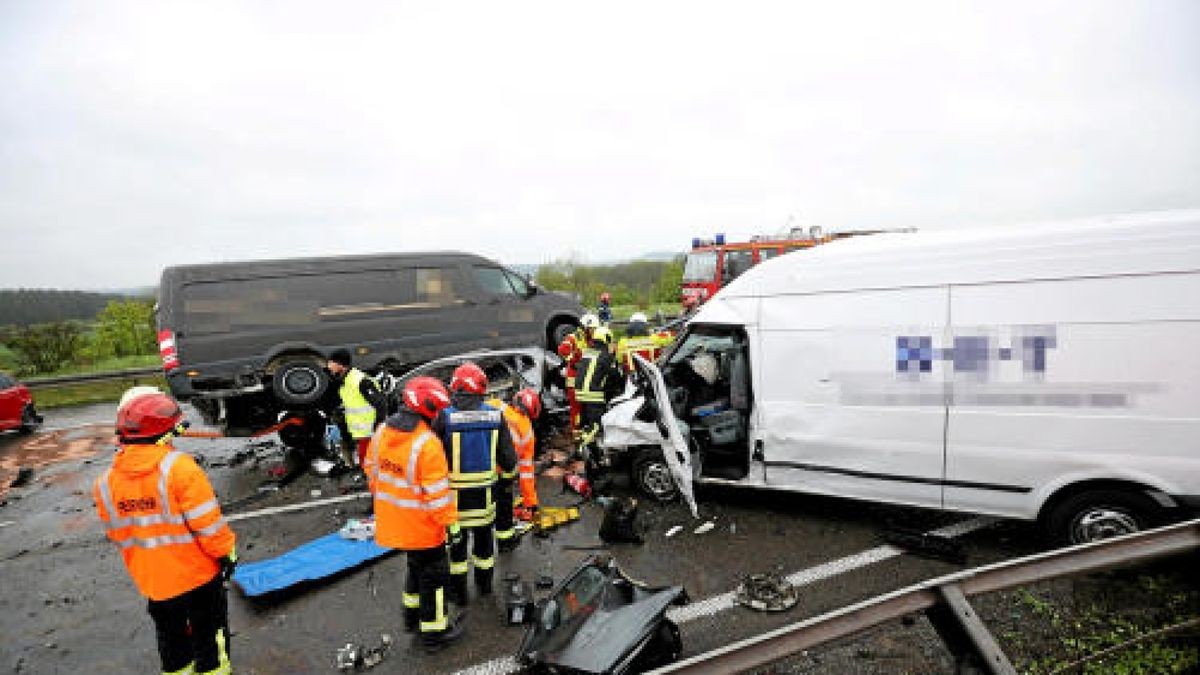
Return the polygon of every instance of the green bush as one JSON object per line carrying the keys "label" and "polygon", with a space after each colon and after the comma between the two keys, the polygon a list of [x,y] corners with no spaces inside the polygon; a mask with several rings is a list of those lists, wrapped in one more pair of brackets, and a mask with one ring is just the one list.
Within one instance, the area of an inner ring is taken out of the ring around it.
{"label": "green bush", "polygon": [[39,374],[53,372],[69,364],[76,362],[84,345],[83,328],[79,322],[73,321],[59,322],[7,328],[2,338],[4,345],[18,356],[16,370],[18,374]]}

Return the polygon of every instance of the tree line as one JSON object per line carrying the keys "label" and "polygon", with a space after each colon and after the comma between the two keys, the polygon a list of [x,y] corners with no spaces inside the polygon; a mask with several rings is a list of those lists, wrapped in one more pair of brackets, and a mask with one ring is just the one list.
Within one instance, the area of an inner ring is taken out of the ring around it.
{"label": "tree line", "polygon": [[550,290],[564,291],[576,294],[584,306],[596,306],[601,293],[608,292],[612,296],[611,303],[615,305],[633,305],[644,308],[656,303],[679,302],[684,263],[684,256],[679,256],[670,261],[636,261],[611,265],[585,265],[572,260],[558,261],[539,267],[535,277],[539,285]]}
{"label": "tree line", "polygon": [[154,354],[157,349],[155,318],[152,299],[112,299],[91,317],[92,321],[69,320],[0,327],[0,369],[22,375],[32,375],[50,373],[76,366],[90,365],[110,359],[141,355]]}
{"label": "tree line", "polygon": [[104,293],[70,290],[32,289],[2,289],[0,293],[0,326],[10,325],[25,326],[74,320],[91,321],[111,301],[124,299],[125,296],[113,293]]}

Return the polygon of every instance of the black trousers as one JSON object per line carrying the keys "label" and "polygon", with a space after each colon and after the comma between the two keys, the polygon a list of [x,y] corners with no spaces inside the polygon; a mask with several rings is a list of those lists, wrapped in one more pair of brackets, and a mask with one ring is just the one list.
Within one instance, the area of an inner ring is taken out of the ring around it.
{"label": "black trousers", "polygon": [[499,479],[493,488],[494,492],[494,501],[496,505],[496,515],[494,525],[497,538],[506,538],[511,539],[513,535],[514,519],[513,509],[515,502],[514,487],[516,479]]}
{"label": "black trousers", "polygon": [[492,586],[493,570],[495,559],[495,544],[493,532],[493,524],[489,524],[462,528],[462,537],[457,544],[450,547],[451,572],[457,593],[466,590],[466,572],[471,565],[468,561],[468,546],[469,546],[474,569],[474,576],[477,587],[481,592],[489,592]]}
{"label": "black trousers", "polygon": [[445,591],[449,577],[449,565],[446,546],[439,546],[429,549],[406,551],[407,565],[407,576],[405,582],[405,622],[407,627],[415,628],[419,626],[421,633],[434,633],[447,628]]}
{"label": "black trousers", "polygon": [[154,621],[163,671],[171,674],[195,662],[195,672],[202,673],[217,669],[223,663],[227,663],[230,644],[226,592],[219,572],[211,581],[177,597],[162,601],[148,600],[148,611]]}

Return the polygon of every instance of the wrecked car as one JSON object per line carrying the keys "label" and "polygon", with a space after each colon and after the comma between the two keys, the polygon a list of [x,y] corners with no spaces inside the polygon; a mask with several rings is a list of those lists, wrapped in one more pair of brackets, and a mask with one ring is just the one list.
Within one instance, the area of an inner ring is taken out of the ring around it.
{"label": "wrecked car", "polygon": [[679,628],[665,615],[670,606],[688,603],[687,592],[680,586],[651,587],[628,577],[611,557],[593,554],[553,589],[551,596],[537,604],[517,654],[518,663],[534,672],[554,673],[615,674],[643,672],[675,662],[683,651]]}

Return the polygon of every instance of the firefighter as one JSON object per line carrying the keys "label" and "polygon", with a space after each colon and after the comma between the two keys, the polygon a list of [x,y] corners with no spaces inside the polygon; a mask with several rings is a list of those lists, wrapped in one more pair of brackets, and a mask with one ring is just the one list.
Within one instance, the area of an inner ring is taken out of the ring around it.
{"label": "firefighter", "polygon": [[97,511],[106,529],[107,537],[120,548],[123,561],[139,592],[148,599],[147,608],[154,623],[162,668],[165,674],[230,674],[228,616],[225,586],[237,560],[235,535],[224,520],[211,484],[191,455],[175,449],[170,441],[184,429],[182,411],[174,399],[153,387],[140,386],[129,389],[118,404],[116,430],[120,446],[111,466],[96,480],[93,492]]}
{"label": "firefighter", "polygon": [[340,348],[335,350],[329,355],[326,367],[334,382],[338,384],[338,397],[344,409],[346,430],[356,447],[356,459],[361,467],[364,463],[365,455],[377,423],[383,421],[387,415],[387,403],[385,397],[374,380],[359,369],[352,367],[352,358],[348,349]]}
{"label": "firefighter", "polygon": [[[449,484],[454,490],[461,533],[450,546],[450,596],[457,605],[467,604],[468,541],[469,537],[476,589],[481,596],[491,594],[495,559],[494,525],[496,521],[495,485],[500,475],[514,473],[517,459],[510,434],[499,410],[482,402],[488,383],[485,373],[474,362],[466,362],[455,369],[450,382],[452,404],[441,412],[435,422],[435,429],[441,437],[449,463]],[[505,505],[511,523],[511,503]]]}
{"label": "firefighter", "polygon": [[505,404],[498,399],[488,400],[489,404],[500,409],[509,429],[517,456],[517,472],[520,499],[516,497],[509,481],[507,490],[498,491],[496,499],[498,505],[496,535],[500,551],[506,551],[515,548],[517,541],[512,528],[513,518],[503,518],[506,504],[511,504],[510,512],[519,510],[526,514],[523,518],[527,519],[537,512],[539,503],[536,491],[535,453],[537,441],[533,423],[541,413],[541,401],[537,392],[531,388],[525,388],[514,394],[511,404]]}
{"label": "firefighter", "polygon": [[618,361],[626,373],[635,373],[633,355],[635,353],[652,362],[656,361],[662,350],[673,342],[674,336],[670,333],[665,331],[649,332],[647,316],[640,311],[631,316],[625,336],[619,340],[616,352]]}
{"label": "firefighter", "polygon": [[607,292],[602,292],[599,298],[599,304],[597,312],[598,318],[601,324],[605,326],[609,325],[612,319],[610,301],[611,303],[611,295]]}
{"label": "firefighter", "polygon": [[457,529],[457,513],[449,482],[447,462],[441,441],[428,424],[452,401],[444,385],[432,377],[416,377],[403,388],[403,408],[387,419],[374,436],[365,467],[375,504],[376,544],[405,551],[408,569],[403,593],[404,627],[407,632],[419,631],[424,649],[432,652],[457,641],[463,634],[462,623],[449,617],[446,605],[446,587],[450,577],[446,543]]}
{"label": "firefighter", "polygon": [[579,445],[582,454],[587,459],[587,447],[591,444],[599,430],[600,421],[607,407],[607,403],[623,391],[625,380],[613,352],[613,333],[606,327],[599,327],[593,333],[593,339],[577,365],[576,396],[581,406],[580,440]]}
{"label": "firefighter", "polygon": [[599,318],[593,313],[585,313],[581,318],[579,328],[574,332],[566,336],[557,348],[557,352],[564,361],[564,372],[569,409],[569,427],[573,441],[578,438],[580,407],[576,398],[575,383],[577,372],[576,365],[587,347],[593,331],[600,326]]}

